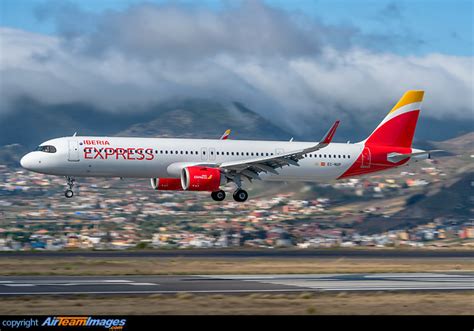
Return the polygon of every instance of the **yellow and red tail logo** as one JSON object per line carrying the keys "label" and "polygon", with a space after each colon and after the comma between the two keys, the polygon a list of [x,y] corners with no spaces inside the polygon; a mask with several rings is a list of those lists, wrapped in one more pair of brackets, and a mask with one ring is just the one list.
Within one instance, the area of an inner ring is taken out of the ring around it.
{"label": "yellow and red tail logo", "polygon": [[406,163],[409,159],[408,157],[395,163],[387,158],[390,153],[408,154],[412,152],[411,146],[420,110],[420,106],[424,95],[424,91],[407,91],[373,132],[365,141],[361,142],[364,146],[362,151],[355,162],[339,178],[349,177],[374,172],[391,168]]}
{"label": "yellow and red tail logo", "polygon": [[412,90],[406,92],[403,96],[391,110],[385,118],[368,138],[365,142],[366,145],[395,146],[396,147],[411,147],[422,100],[424,95],[424,91]]}
{"label": "yellow and red tail logo", "polygon": [[230,128],[229,130],[228,128],[221,137],[220,139],[223,140],[227,140],[231,132]]}

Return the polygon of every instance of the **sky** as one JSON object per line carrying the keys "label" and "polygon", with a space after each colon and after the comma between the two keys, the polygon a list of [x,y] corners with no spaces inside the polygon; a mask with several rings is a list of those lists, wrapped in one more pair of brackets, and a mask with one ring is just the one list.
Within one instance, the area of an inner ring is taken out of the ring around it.
{"label": "sky", "polygon": [[[473,31],[473,18],[474,13],[473,2],[468,0],[416,0],[404,1],[382,0],[363,0],[359,1],[341,0],[267,0],[266,4],[294,13],[300,12],[329,24],[349,25],[358,28],[362,33],[370,34],[384,33],[403,36],[409,33],[422,42],[415,47],[407,47],[401,44],[391,50],[403,53],[420,54],[434,52],[456,55],[473,55],[474,51]],[[54,6],[60,1],[30,0],[1,0],[0,4],[1,8],[0,24],[3,26],[21,29],[33,32],[55,35],[57,31],[54,20],[42,19],[38,13],[39,8]],[[69,3],[91,13],[99,14],[109,11],[123,11],[133,5],[144,3],[164,4],[168,2],[159,0],[152,1],[122,0],[68,0]],[[192,5],[197,3],[217,12],[228,4],[233,5],[232,1],[201,0],[199,1],[177,1],[171,2]]]}
{"label": "sky", "polygon": [[400,1],[379,0],[343,1],[339,0],[195,1],[71,0],[62,1],[26,0],[0,0],[0,115],[11,110],[16,99],[27,96],[44,103],[87,102],[106,111],[139,111],[152,104],[176,97],[200,97],[217,99],[224,102],[239,101],[282,124],[292,128],[310,129],[309,123],[331,112],[341,112],[348,116],[381,116],[407,89],[426,89],[427,116],[436,118],[451,117],[472,119],[473,107],[474,6],[472,1],[434,1],[422,0]]}

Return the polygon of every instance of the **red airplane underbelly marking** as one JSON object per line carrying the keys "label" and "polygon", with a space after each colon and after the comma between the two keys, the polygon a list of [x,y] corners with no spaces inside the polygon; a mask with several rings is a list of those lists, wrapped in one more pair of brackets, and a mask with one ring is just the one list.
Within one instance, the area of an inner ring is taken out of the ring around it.
{"label": "red airplane underbelly marking", "polygon": [[358,157],[356,161],[351,165],[349,169],[344,172],[338,179],[371,173],[388,169],[402,165],[409,161],[409,157],[396,163],[388,161],[387,154],[395,152],[403,154],[411,153],[411,148],[410,148],[370,145],[366,145],[364,149]]}

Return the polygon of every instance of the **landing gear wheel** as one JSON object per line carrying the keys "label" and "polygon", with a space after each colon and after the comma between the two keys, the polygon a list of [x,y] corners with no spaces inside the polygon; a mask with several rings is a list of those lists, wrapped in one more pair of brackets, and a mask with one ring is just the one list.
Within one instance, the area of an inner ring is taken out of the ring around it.
{"label": "landing gear wheel", "polygon": [[237,189],[233,194],[233,196],[234,200],[238,202],[242,202],[246,201],[248,197],[248,193],[245,190],[241,189]]}
{"label": "landing gear wheel", "polygon": [[223,201],[225,199],[226,195],[224,191],[223,190],[219,190],[219,191],[212,192],[211,195],[212,199],[216,201]]}
{"label": "landing gear wheel", "polygon": [[75,180],[73,177],[67,176],[66,175],[67,183],[67,187],[68,187],[64,193],[65,197],[68,198],[72,198],[74,194],[72,190],[75,184]]}

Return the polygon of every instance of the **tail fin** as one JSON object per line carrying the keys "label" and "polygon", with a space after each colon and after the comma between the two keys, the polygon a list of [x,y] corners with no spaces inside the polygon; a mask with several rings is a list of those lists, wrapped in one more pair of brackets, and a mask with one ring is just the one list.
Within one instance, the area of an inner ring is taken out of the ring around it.
{"label": "tail fin", "polygon": [[421,103],[424,95],[424,91],[411,90],[406,92],[403,96],[384,119],[372,133],[364,142],[366,144],[403,147],[411,147],[412,142],[420,110]]}

